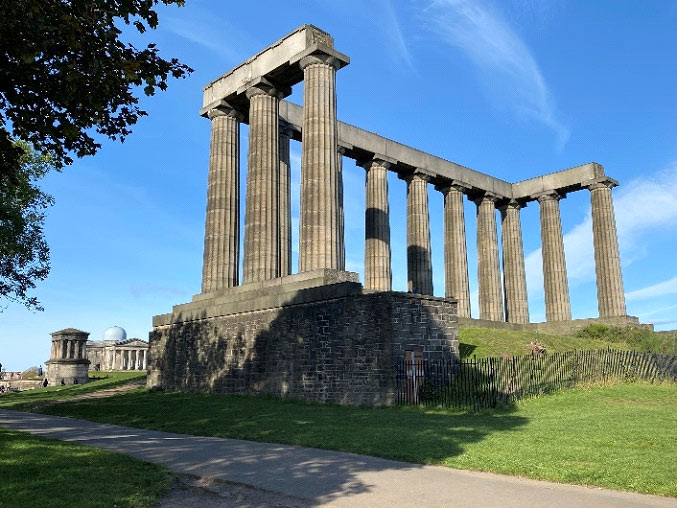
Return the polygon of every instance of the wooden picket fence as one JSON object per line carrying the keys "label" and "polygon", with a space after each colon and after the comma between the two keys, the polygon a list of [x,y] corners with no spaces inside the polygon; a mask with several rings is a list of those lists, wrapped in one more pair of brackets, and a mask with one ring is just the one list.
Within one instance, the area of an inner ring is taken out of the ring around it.
{"label": "wooden picket fence", "polygon": [[410,352],[395,365],[396,379],[396,399],[399,404],[420,404],[462,409],[477,410],[496,407],[523,399],[574,387],[582,383],[597,382],[611,379],[644,380],[652,382],[668,380],[677,381],[677,356],[607,349],[603,350],[573,351],[506,357],[472,358],[457,362],[424,359],[420,353]]}

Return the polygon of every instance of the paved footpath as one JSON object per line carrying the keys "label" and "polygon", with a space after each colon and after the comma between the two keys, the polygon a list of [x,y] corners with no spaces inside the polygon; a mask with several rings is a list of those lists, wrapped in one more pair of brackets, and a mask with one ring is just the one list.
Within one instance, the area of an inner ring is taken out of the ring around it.
{"label": "paved footpath", "polygon": [[472,472],[441,467],[418,465],[353,454],[275,444],[260,443],[238,440],[192,436],[130,428],[46,415],[0,410],[0,425],[40,436],[59,439],[122,453],[164,466],[176,472],[243,484],[303,499],[313,506],[364,508],[405,508],[414,507],[437,508],[512,508],[575,508],[579,507],[612,508],[677,507],[677,499],[551,483],[487,473]]}

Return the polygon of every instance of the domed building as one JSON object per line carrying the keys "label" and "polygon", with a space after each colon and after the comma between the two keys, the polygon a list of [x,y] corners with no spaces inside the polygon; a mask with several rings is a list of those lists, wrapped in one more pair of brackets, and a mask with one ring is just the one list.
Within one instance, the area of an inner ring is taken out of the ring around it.
{"label": "domed building", "polygon": [[128,339],[126,331],[121,327],[113,326],[105,330],[102,341],[87,341],[87,358],[90,362],[90,370],[103,370],[107,371],[118,370],[146,370],[147,364],[148,342],[135,338]]}

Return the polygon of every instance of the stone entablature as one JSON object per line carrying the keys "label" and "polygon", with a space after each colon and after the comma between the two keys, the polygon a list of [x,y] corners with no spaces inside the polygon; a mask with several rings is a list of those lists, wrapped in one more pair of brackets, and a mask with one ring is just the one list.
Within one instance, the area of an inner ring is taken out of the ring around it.
{"label": "stone entablature", "polygon": [[118,341],[87,341],[87,358],[90,362],[90,370],[101,370],[105,371],[124,370],[147,370],[147,352],[149,347],[148,342],[135,338]]}

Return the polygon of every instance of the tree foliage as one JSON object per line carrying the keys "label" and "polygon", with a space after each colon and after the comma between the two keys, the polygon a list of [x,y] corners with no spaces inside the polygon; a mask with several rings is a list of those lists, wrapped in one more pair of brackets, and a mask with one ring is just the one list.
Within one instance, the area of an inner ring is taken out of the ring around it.
{"label": "tree foliage", "polygon": [[49,249],[43,234],[43,227],[46,209],[53,203],[52,197],[42,192],[38,187],[37,182],[54,167],[53,158],[50,154],[41,154],[32,149],[29,144],[23,141],[15,141],[12,146],[21,154],[19,161],[20,170],[16,172],[12,181],[4,178],[0,180],[0,296],[10,301],[23,302],[29,309],[42,310],[36,298],[28,296],[26,292],[35,287],[35,281],[44,280],[49,272]]}
{"label": "tree foliage", "polygon": [[[168,78],[184,77],[193,70],[174,59],[163,59],[154,43],[140,49],[120,40],[122,25],[132,25],[141,33],[158,26],[158,18],[155,8],[159,3],[183,5],[183,0],[1,0],[0,5],[0,145],[0,174],[3,192],[14,197],[16,205],[39,206],[23,193],[36,182],[37,174],[25,171],[26,146],[32,146],[38,153],[49,153],[50,166],[58,168],[73,162],[73,157],[92,155],[100,148],[100,138],[125,139],[138,119],[147,114],[139,106],[138,91],[152,96],[157,89],[166,90]],[[29,279],[3,280],[22,271],[21,267],[1,273],[0,296],[8,296],[5,291],[45,277],[48,269],[47,250],[40,227],[23,231],[15,229],[23,222],[6,219],[3,215],[0,219],[0,247],[3,268],[11,264],[13,247],[5,242],[31,241],[36,248],[26,245],[23,252],[35,254],[33,261],[23,260],[36,269],[22,272]],[[25,292],[13,292],[14,298],[25,299]],[[26,300],[28,307],[36,307],[36,301]],[[29,145],[16,144],[15,139],[25,140]],[[26,220],[34,212],[26,209]]]}

